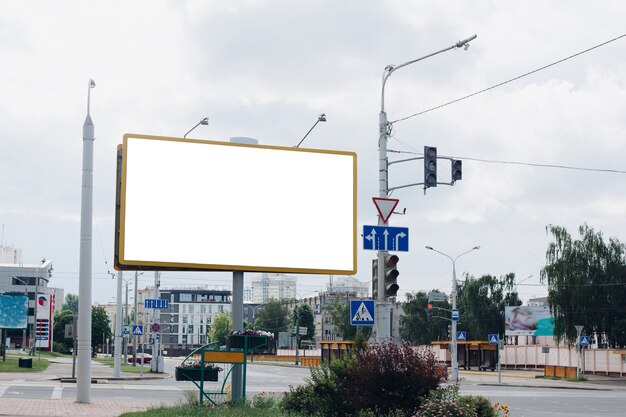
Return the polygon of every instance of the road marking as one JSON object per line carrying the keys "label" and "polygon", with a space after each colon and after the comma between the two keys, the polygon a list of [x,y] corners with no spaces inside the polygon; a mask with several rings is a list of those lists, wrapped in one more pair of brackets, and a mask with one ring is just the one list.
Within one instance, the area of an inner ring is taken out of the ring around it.
{"label": "road marking", "polygon": [[63,387],[59,386],[54,388],[50,399],[61,399],[62,397],[62,395]]}
{"label": "road marking", "polygon": [[0,398],[4,395],[5,391],[10,387],[7,385],[3,386],[0,386]]}

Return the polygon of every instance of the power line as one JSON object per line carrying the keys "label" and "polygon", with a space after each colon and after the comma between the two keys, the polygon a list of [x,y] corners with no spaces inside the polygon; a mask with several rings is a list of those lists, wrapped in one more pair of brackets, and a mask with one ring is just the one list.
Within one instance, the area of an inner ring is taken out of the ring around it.
{"label": "power line", "polygon": [[625,34],[619,36],[594,46],[569,56],[531,71],[494,85],[473,93],[445,103],[410,115],[390,122],[391,124],[424,114],[464,100],[475,96],[512,82],[533,74],[566,61],[616,41],[626,36]]}

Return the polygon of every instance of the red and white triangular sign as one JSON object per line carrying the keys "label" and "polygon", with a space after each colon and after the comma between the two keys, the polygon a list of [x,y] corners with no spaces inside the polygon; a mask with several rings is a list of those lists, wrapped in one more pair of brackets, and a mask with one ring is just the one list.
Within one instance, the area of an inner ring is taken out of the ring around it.
{"label": "red and white triangular sign", "polygon": [[386,223],[396,207],[399,203],[399,199],[381,198],[374,197],[373,201],[383,222]]}

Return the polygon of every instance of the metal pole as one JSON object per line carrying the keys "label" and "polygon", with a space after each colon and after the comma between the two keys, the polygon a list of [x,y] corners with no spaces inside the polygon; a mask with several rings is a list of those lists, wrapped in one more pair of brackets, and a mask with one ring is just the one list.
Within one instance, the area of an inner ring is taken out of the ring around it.
{"label": "metal pole", "polygon": [[[128,281],[125,281],[125,304],[124,323],[130,325],[130,322],[128,314],[128,306],[129,308],[128,299]],[[125,341],[124,346],[124,360],[125,364],[127,362],[128,354],[128,341]],[[137,350],[136,349],[136,347],[134,343],[133,345],[133,351]],[[133,366],[135,366],[134,359],[135,361],[135,357],[133,354]]]}
{"label": "metal pole", "polygon": [[[136,326],[138,323],[138,313],[137,306],[138,300],[137,302],[138,294],[138,276],[142,274],[141,274],[136,271],[135,274],[135,278],[134,289],[135,293],[134,306],[134,318],[133,322]],[[138,341],[137,340],[137,336],[133,334],[133,366],[136,366]]]}
{"label": "metal pole", "polygon": [[90,116],[90,91],[96,84],[90,79],[88,85],[87,115],[83,127],[83,155],[81,209],[79,282],[79,296],[78,353],[76,393],[76,401],[80,403],[91,403],[91,342],[92,336],[91,332],[92,276],[92,227],[93,205],[93,148],[95,137],[94,125]]}
{"label": "metal pole", "polygon": [[[456,383],[458,380],[458,352],[457,329],[457,321],[453,319],[452,322],[451,336],[452,338],[451,351],[452,381]],[[455,266],[455,260],[452,260],[453,268],[452,300],[452,311],[457,310],[457,284]]]}
{"label": "metal pole", "polygon": [[[233,289],[231,305],[232,305],[232,321],[233,331],[243,331],[243,299],[244,273],[241,271],[233,271]],[[234,364],[232,372],[232,400],[234,403],[239,401],[245,397],[245,391],[242,383],[243,381],[243,365],[239,364]],[[243,353],[247,355],[247,351]]]}
{"label": "metal pole", "polygon": [[121,366],[121,351],[123,334],[122,331],[122,288],[123,272],[118,270],[117,279],[116,316],[115,330],[114,349],[114,375],[116,378],[120,378]]}

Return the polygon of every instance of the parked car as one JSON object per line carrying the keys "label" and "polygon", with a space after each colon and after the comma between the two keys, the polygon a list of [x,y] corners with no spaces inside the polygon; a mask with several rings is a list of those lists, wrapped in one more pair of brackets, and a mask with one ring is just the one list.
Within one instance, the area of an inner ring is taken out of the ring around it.
{"label": "parked car", "polygon": [[[151,362],[152,358],[151,356],[146,354],[143,358],[144,364],[148,364]],[[137,354],[135,362],[138,364],[141,364],[142,357],[141,354]],[[128,363],[131,364],[133,363],[133,358],[134,357],[130,356],[128,358]]]}

